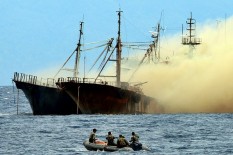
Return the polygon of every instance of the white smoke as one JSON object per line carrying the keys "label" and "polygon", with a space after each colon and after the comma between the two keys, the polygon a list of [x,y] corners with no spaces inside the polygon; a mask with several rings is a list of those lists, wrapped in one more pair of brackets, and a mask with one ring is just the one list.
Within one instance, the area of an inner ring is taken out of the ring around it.
{"label": "white smoke", "polygon": [[[170,62],[169,64],[160,63],[162,64],[152,64],[141,67],[135,76],[135,80],[147,81],[150,83],[143,85],[144,93],[157,99],[164,108],[166,113],[196,113],[205,112],[210,113],[233,112],[233,45],[232,39],[233,33],[232,24],[233,19],[229,18],[217,26],[215,22],[204,24],[201,29],[199,26],[199,34],[202,39],[202,44],[197,46],[194,52],[193,58],[191,60],[187,55],[190,47],[181,45],[181,36],[175,36],[168,40],[164,49],[161,48],[161,53],[163,52],[170,56]],[[156,111],[156,108],[150,112]],[[171,50],[165,50],[167,49],[173,49]]]}

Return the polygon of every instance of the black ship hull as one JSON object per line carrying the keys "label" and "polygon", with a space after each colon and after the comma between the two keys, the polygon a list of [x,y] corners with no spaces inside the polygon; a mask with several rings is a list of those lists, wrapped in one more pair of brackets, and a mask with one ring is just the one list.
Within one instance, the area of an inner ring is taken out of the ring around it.
{"label": "black ship hull", "polygon": [[21,89],[24,93],[30,104],[32,111],[34,115],[62,115],[77,114],[77,106],[75,102],[72,99],[66,92],[55,87],[52,87],[40,85],[35,84],[36,82],[30,79],[24,79],[21,74],[21,78],[18,73],[15,73],[15,76],[13,80],[15,82],[17,89]]}
{"label": "black ship hull", "polygon": [[58,82],[56,84],[68,93],[76,103],[80,109],[80,111],[84,114],[126,114],[145,113],[149,113],[149,108],[151,104],[157,104],[156,100],[153,98],[144,95],[133,91],[112,86],[103,84],[86,83],[66,82]]}

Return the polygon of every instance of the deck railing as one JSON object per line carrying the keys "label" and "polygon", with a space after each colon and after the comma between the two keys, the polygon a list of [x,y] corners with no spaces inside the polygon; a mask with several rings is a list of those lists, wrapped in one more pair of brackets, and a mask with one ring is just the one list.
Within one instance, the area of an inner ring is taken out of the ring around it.
{"label": "deck railing", "polygon": [[13,81],[19,82],[23,82],[31,84],[45,86],[52,87],[56,87],[56,83],[55,79],[51,78],[46,78],[48,79],[42,78],[38,78],[37,76],[29,75],[22,73],[15,72],[14,75]]}
{"label": "deck railing", "polygon": [[202,41],[201,38],[197,38],[191,37],[193,38],[187,37],[182,37],[182,44],[187,45],[196,45],[201,44]]}
{"label": "deck railing", "polygon": [[63,78],[63,77],[56,79],[58,80],[51,78],[38,78],[37,76],[29,75],[22,73],[15,72],[14,74],[13,81],[22,82],[23,82],[36,85],[52,87],[57,87],[56,84],[56,82],[67,82],[84,83],[90,83],[103,84],[108,85],[115,86],[116,82],[110,81],[104,81],[100,79],[96,80],[93,78],[85,78],[71,77]]}
{"label": "deck railing", "polygon": [[69,77],[65,78],[61,77],[62,78],[58,78],[57,82],[67,82],[82,83],[92,83],[99,84],[108,85],[115,86],[116,84],[116,82],[110,81],[104,81],[101,79],[97,79],[97,80],[94,78],[85,78],[73,77]]}
{"label": "deck railing", "polygon": [[[64,78],[63,77],[56,79],[58,80],[51,78],[46,78],[48,79],[42,78],[38,78],[37,76],[29,75],[22,73],[15,72],[14,75],[13,81],[18,82],[22,82],[31,84],[35,85],[51,87],[57,87],[56,84],[56,82],[66,82],[83,83],[92,83],[105,85],[116,86],[116,82],[114,81],[105,81],[101,79],[89,78],[70,77]],[[142,92],[141,88],[130,84],[130,83],[125,82],[121,82],[121,88],[124,89],[131,90],[137,92]]]}

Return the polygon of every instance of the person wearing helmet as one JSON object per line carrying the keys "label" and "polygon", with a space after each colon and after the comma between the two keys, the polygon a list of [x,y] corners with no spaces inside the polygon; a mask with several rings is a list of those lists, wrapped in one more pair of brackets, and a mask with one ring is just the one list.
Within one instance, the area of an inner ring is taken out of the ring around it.
{"label": "person wearing helmet", "polygon": [[116,143],[114,141],[115,138],[109,130],[107,137],[106,135],[107,143],[107,145],[114,146],[116,146]]}
{"label": "person wearing helmet", "polygon": [[94,128],[89,137],[89,142],[91,143],[95,143],[96,137],[95,133],[96,133],[97,130]]}
{"label": "person wearing helmet", "polygon": [[134,150],[141,150],[142,149],[142,145],[143,144],[139,143],[139,137],[136,133],[135,135],[135,132],[132,132],[132,136],[130,142],[131,142],[130,147]]}
{"label": "person wearing helmet", "polygon": [[135,135],[135,132],[132,132],[132,136],[130,142],[134,143],[138,142],[137,143],[139,142],[139,137],[136,133]]}
{"label": "person wearing helmet", "polygon": [[126,140],[124,136],[120,135],[119,136],[119,137],[117,141],[117,147],[120,148],[126,147],[129,146],[129,142]]}

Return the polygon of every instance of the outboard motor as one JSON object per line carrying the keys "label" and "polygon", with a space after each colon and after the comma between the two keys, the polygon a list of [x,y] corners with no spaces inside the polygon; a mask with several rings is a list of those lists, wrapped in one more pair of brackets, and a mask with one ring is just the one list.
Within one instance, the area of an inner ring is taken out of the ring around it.
{"label": "outboard motor", "polygon": [[142,149],[142,144],[138,142],[135,142],[131,144],[131,146],[134,151],[138,151]]}

